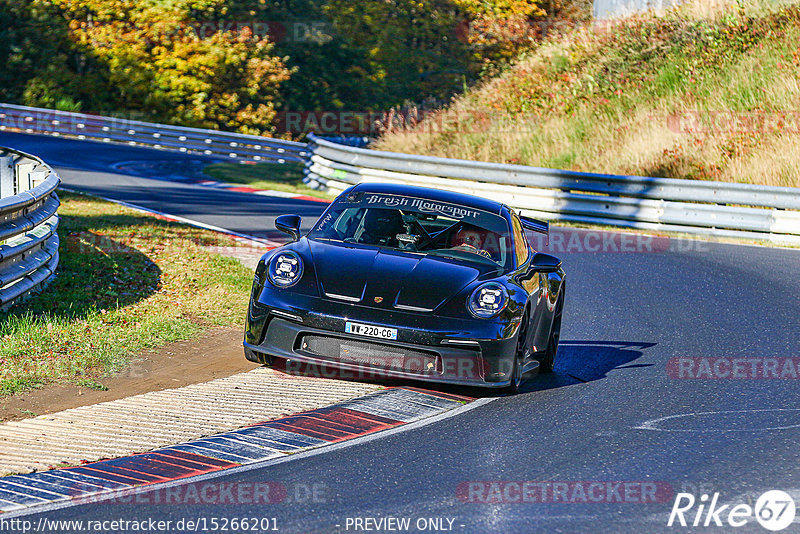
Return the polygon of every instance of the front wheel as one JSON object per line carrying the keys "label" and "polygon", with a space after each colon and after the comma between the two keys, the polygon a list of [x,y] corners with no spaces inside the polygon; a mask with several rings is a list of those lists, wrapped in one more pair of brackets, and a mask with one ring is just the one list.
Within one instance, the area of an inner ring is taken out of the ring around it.
{"label": "front wheel", "polygon": [[515,352],[510,384],[506,389],[506,393],[513,394],[518,393],[523,382],[523,371],[526,355],[526,346],[528,323],[528,317],[524,317],[519,329],[518,340]]}
{"label": "front wheel", "polygon": [[544,357],[540,362],[539,373],[547,373],[552,372],[556,360],[558,348],[560,340],[560,336],[562,317],[564,299],[563,288],[561,297],[559,297],[554,314],[552,327]]}

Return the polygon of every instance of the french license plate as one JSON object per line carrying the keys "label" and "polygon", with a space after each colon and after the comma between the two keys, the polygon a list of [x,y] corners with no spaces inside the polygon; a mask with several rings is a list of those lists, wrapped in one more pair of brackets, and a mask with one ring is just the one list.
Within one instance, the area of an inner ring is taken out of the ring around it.
{"label": "french license plate", "polygon": [[363,324],[350,322],[348,321],[345,328],[346,333],[366,336],[378,338],[382,339],[397,340],[397,329]]}

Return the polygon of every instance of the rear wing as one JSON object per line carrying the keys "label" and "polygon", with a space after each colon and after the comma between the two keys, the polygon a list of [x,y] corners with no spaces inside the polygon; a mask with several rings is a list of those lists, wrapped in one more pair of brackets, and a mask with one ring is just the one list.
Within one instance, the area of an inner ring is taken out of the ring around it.
{"label": "rear wing", "polygon": [[520,219],[524,228],[531,231],[543,234],[546,236],[547,240],[546,244],[550,245],[549,244],[549,223],[545,221],[523,216],[520,216]]}

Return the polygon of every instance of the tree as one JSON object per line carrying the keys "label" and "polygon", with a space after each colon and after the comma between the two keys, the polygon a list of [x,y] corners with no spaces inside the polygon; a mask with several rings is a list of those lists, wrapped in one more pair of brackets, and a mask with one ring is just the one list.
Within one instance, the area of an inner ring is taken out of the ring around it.
{"label": "tree", "polygon": [[291,74],[280,57],[273,55],[273,44],[246,28],[239,31],[220,28],[208,35],[200,34],[197,22],[216,12],[225,13],[224,0],[176,0],[169,2],[153,0],[52,0],[68,23],[71,45],[96,66],[85,74],[101,79],[107,90],[98,97],[83,96],[92,110],[108,112],[135,113],[155,121],[252,133],[271,133],[275,108],[280,99],[280,86]]}
{"label": "tree", "polygon": [[[78,58],[70,44],[67,26],[48,2],[33,0],[0,0],[0,88],[0,102],[25,102],[46,107],[73,110],[80,108],[80,99],[75,92],[80,92],[81,80],[76,70]],[[74,68],[63,68],[68,65]]]}

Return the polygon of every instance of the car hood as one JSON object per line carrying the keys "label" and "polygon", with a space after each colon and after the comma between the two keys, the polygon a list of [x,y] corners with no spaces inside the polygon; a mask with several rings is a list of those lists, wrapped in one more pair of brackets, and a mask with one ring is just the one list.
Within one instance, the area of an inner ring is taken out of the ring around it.
{"label": "car hood", "polygon": [[435,309],[459,293],[469,284],[488,271],[496,272],[496,268],[479,264],[469,265],[440,257],[338,243],[327,243],[309,240],[310,247],[322,295],[335,300],[358,302],[364,305],[387,309],[404,309],[412,311],[429,311]]}

